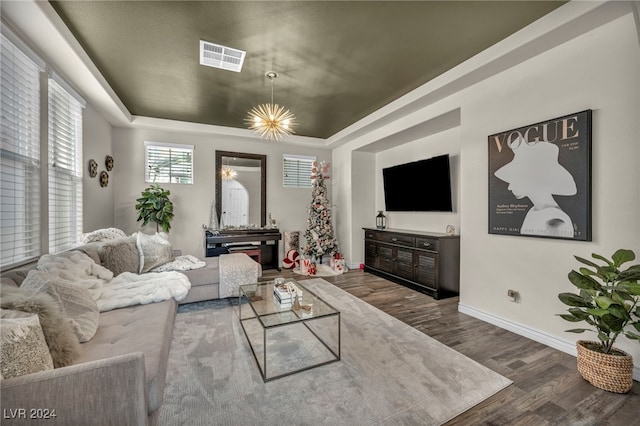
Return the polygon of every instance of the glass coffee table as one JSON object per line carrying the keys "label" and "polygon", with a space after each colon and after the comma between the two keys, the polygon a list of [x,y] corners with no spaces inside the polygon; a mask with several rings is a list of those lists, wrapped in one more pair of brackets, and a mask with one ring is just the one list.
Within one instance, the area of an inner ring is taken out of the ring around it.
{"label": "glass coffee table", "polygon": [[284,283],[292,283],[302,291],[302,297],[299,301],[299,306],[292,303],[280,303],[274,294],[274,281],[242,285],[239,288],[239,316],[241,325],[263,378],[265,382],[340,360],[340,312],[334,308],[299,282],[287,279]]}

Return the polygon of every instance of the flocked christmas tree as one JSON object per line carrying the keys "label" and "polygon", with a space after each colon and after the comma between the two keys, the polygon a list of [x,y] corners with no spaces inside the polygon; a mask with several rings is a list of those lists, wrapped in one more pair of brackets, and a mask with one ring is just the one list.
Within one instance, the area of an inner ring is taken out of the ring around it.
{"label": "flocked christmas tree", "polygon": [[327,190],[325,184],[325,180],[329,179],[328,173],[329,165],[323,162],[319,165],[314,161],[312,169],[312,198],[308,211],[307,228],[305,232],[306,246],[304,250],[306,257],[317,260],[322,261],[322,256],[327,255],[333,256],[339,251],[332,224],[331,213],[331,208],[327,195]]}

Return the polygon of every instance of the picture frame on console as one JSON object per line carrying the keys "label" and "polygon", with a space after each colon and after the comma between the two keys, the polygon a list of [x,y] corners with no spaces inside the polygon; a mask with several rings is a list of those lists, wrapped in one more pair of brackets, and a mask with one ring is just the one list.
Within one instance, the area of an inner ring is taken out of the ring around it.
{"label": "picture frame on console", "polygon": [[501,132],[488,136],[488,233],[492,234],[586,241],[591,241],[591,176],[592,110],[583,111]]}

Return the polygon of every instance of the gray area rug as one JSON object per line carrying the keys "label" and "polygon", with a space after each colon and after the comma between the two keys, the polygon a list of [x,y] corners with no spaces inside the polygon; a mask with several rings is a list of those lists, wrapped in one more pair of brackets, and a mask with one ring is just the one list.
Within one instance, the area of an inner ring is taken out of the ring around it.
{"label": "gray area rug", "polygon": [[[159,420],[161,426],[186,425],[351,425],[434,425],[441,424],[460,414],[509,385],[511,381],[320,278],[303,281],[306,286],[341,312],[341,360],[305,371],[264,383],[239,322],[237,301],[221,300],[182,305],[178,314],[170,355],[165,394]],[[282,356],[296,356],[303,339],[292,339]]]}

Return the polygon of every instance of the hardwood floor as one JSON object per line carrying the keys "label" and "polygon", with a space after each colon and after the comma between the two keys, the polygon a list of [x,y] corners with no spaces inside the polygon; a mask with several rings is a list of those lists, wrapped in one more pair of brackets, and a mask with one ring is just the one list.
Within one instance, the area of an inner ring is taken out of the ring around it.
{"label": "hardwood floor", "polygon": [[[351,271],[339,276],[322,278],[478,362],[514,381],[512,385],[447,423],[447,425],[622,425],[640,425],[640,383],[636,382],[628,394],[622,395],[611,393],[597,389],[581,378],[577,370],[575,357],[461,313],[457,311],[458,298],[439,300],[371,274],[360,271]],[[264,270],[263,279],[271,279],[276,276],[292,277],[298,280],[309,278],[294,274],[289,270]]]}

